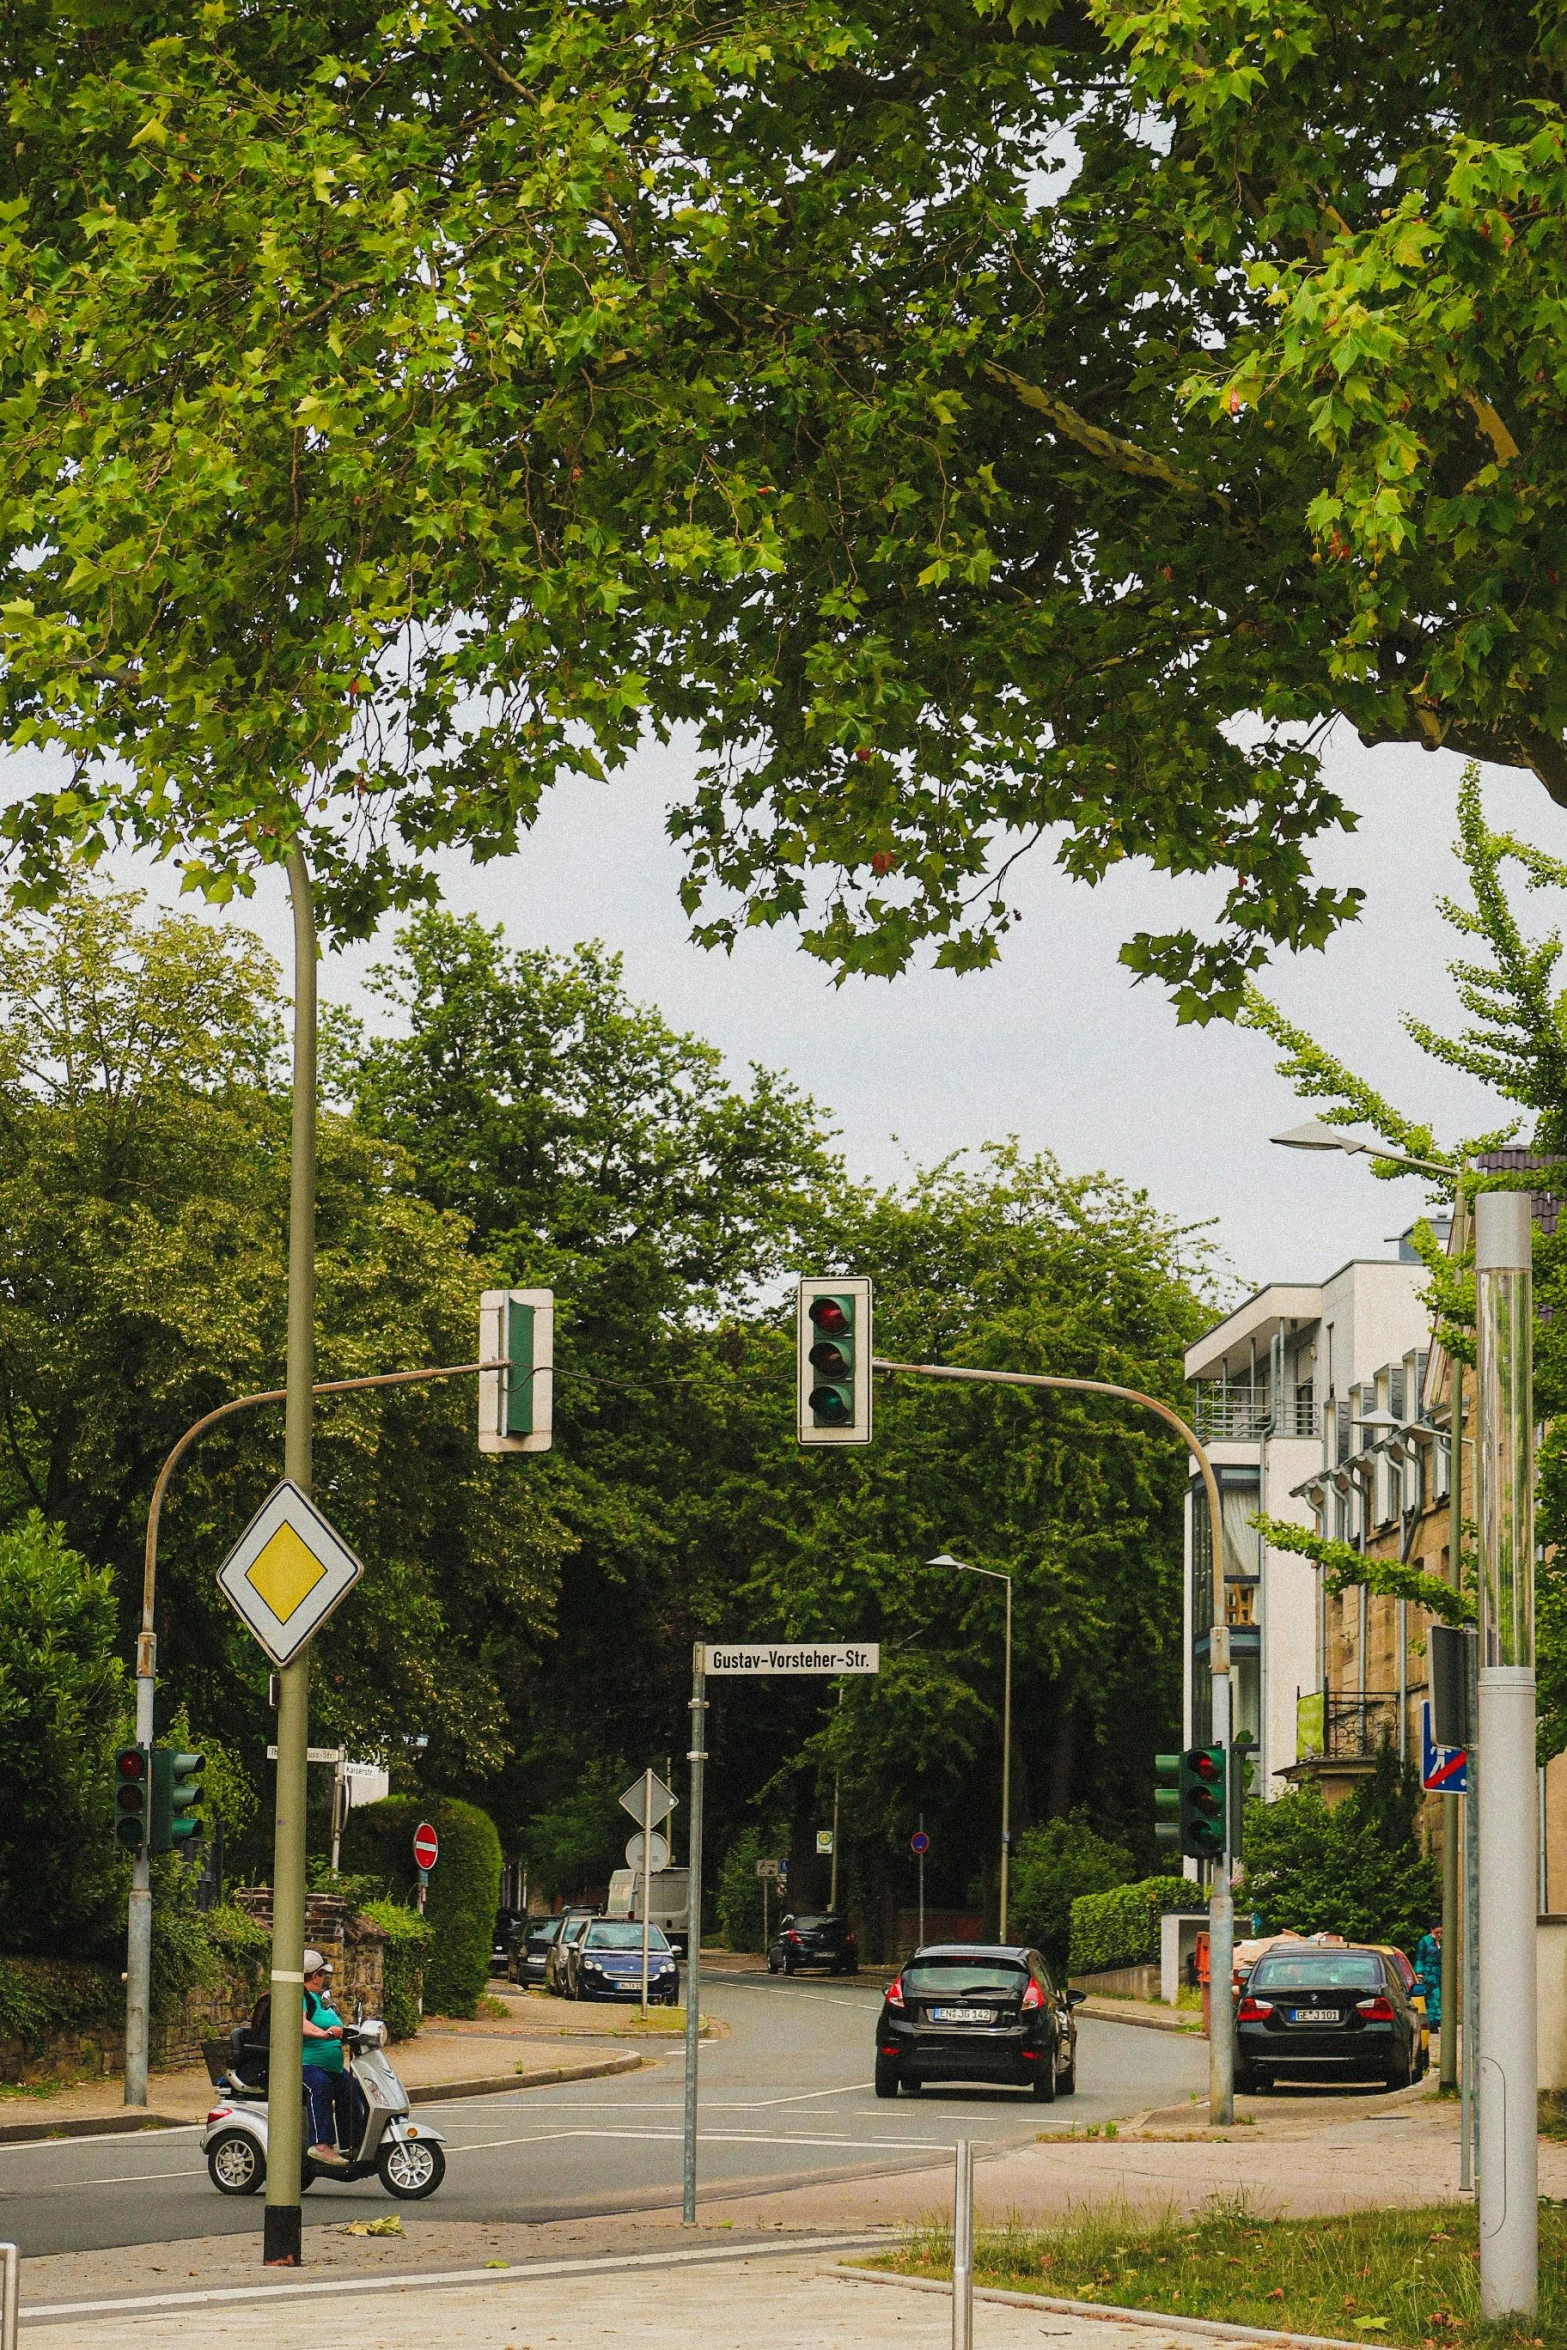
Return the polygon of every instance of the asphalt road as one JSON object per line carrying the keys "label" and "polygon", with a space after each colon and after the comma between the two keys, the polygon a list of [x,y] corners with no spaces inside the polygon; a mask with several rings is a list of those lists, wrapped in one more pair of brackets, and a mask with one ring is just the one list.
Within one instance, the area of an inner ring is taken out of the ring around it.
{"label": "asphalt road", "polygon": [[[1047,2107],[1023,2091],[952,2085],[928,2088],[920,2097],[878,2102],[871,2093],[872,2037],[881,1990],[852,1981],[715,1976],[703,1982],[703,2009],[729,2023],[733,2036],[702,2044],[698,2191],[748,2191],[927,2165],[961,2136],[1015,2143],[1182,2100],[1206,2081],[1206,2045],[1199,2039],[1102,2022],[1080,2023],[1077,2095]],[[673,2052],[631,2075],[417,2109],[447,2134],[448,2174],[427,2212],[452,2220],[529,2222],[601,2215],[678,2203],[681,2177],[682,2062]],[[33,2256],[259,2229],[258,2200],[221,2198],[209,2184],[195,2129],[0,2147],[0,2235]],[[303,2199],[307,2227],[381,2215],[398,2207],[370,2180],[347,2185],[321,2181]]]}

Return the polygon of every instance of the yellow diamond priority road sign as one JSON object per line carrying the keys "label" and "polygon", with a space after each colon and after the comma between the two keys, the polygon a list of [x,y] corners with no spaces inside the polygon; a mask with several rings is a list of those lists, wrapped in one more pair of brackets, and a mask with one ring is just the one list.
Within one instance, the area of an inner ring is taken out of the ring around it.
{"label": "yellow diamond priority road sign", "polygon": [[285,1666],[322,1625],[363,1574],[363,1565],[300,1488],[286,1479],[273,1490],[222,1565],[217,1578],[220,1587],[275,1665]]}

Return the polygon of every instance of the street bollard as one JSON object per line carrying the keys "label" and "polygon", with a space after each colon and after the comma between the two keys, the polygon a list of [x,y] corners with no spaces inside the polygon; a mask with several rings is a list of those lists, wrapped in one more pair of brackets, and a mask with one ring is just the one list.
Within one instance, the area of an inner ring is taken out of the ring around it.
{"label": "street bollard", "polygon": [[18,2247],[13,2243],[0,2244],[0,2350],[17,2350],[19,2323],[19,2283],[20,2257]]}
{"label": "street bollard", "polygon": [[961,2138],[956,2145],[952,2293],[952,2350],[972,2350],[973,2266],[973,2199],[972,2142]]}

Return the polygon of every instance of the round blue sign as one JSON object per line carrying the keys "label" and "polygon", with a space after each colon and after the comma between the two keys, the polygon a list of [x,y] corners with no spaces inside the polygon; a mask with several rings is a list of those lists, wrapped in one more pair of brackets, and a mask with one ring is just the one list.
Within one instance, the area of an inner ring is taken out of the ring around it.
{"label": "round blue sign", "polygon": [[923,1855],[929,1850],[931,1840],[928,1834],[922,1830],[918,1830],[910,1837],[910,1850],[917,1855]]}

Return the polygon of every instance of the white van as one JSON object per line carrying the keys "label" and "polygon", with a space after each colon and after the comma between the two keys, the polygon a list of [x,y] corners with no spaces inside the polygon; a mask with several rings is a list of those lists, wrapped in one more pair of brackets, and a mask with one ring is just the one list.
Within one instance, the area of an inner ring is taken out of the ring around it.
{"label": "white van", "polygon": [[[661,1927],[675,1949],[685,1956],[688,1945],[689,1872],[688,1868],[668,1868],[651,1874],[649,1921]],[[605,1914],[612,1919],[640,1918],[642,1875],[639,1871],[624,1867],[611,1873]]]}

